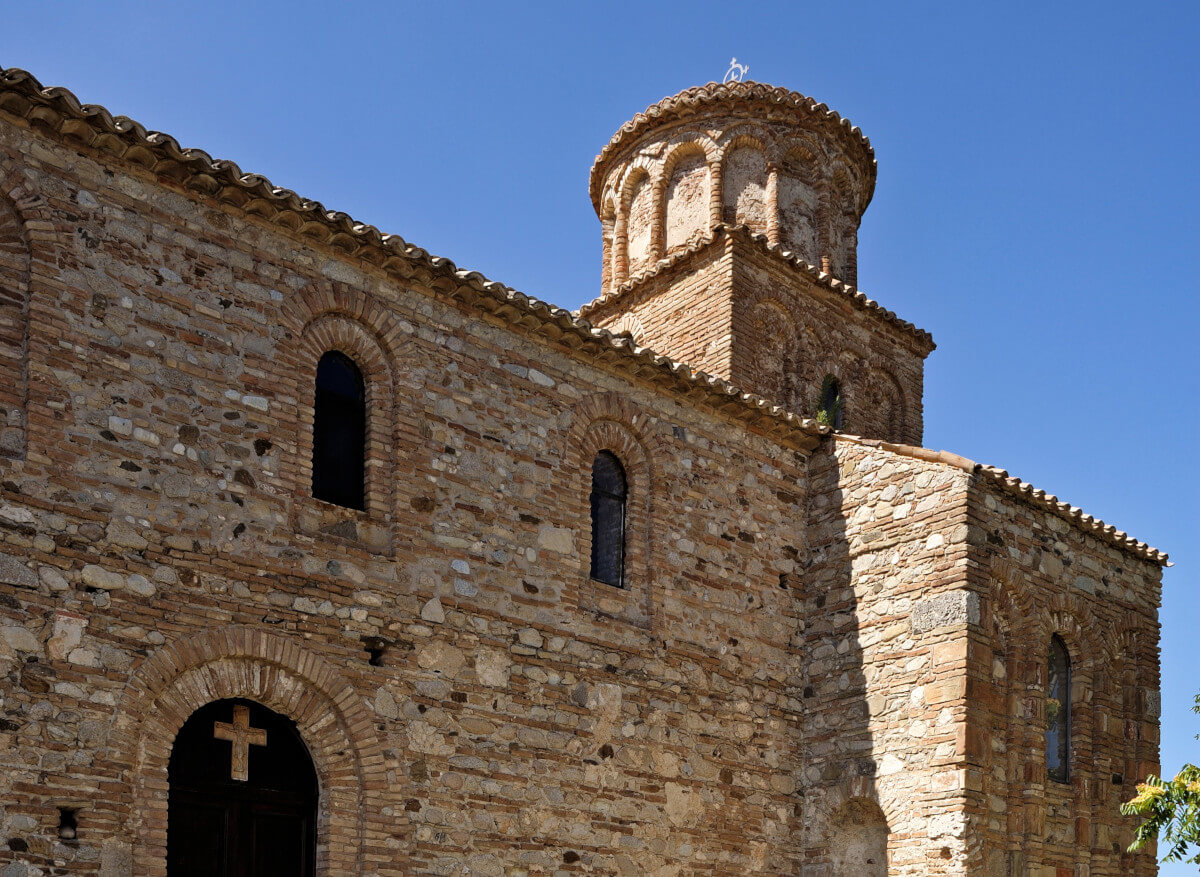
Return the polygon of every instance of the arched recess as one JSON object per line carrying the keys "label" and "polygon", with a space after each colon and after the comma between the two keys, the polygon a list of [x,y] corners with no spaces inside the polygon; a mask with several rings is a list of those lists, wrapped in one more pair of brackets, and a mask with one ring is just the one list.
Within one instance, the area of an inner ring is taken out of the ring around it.
{"label": "arched recess", "polygon": [[765,148],[761,141],[749,135],[741,135],[732,139],[725,147],[721,162],[722,192],[722,218],[724,222],[744,225],[757,233],[766,234],[770,220],[767,193],[768,171]]}
{"label": "arched recess", "polygon": [[711,177],[708,157],[700,142],[691,141],[679,145],[666,159],[663,169],[663,179],[665,183],[663,228],[664,240],[664,255],[669,255],[687,246],[708,232],[710,227]]}
{"label": "arched recess", "polygon": [[[1096,744],[1099,718],[1095,700],[1096,683],[1111,667],[1111,654],[1103,635],[1109,631],[1093,617],[1086,600],[1076,594],[1059,591],[1043,603],[1040,599],[1033,613],[1031,630],[1036,631],[1038,690],[1041,702],[1034,726],[1036,751],[1034,763],[1037,775],[1045,779],[1045,801],[1031,821],[1044,826],[1043,836],[1051,843],[1077,847],[1080,854],[1086,853],[1087,845],[1079,841],[1073,830],[1074,820],[1053,804],[1070,802],[1071,814],[1089,814],[1090,794],[1097,786]],[[1069,732],[1069,780],[1066,784],[1049,781],[1046,768],[1046,718],[1049,645],[1056,634],[1065,645],[1070,661],[1070,690],[1071,716]],[[1038,854],[1033,850],[1030,860]]]}
{"label": "arched recess", "polygon": [[628,335],[638,346],[648,346],[645,327],[640,319],[636,314],[629,312],[624,312],[615,322],[608,327],[610,332],[614,335]]}
{"label": "arched recess", "polygon": [[130,679],[117,711],[113,739],[131,802],[124,838],[132,845],[132,874],[166,877],[167,864],[168,765],[176,733],[196,710],[216,700],[242,698],[254,701],[294,721],[316,767],[320,786],[317,834],[317,873],[361,874],[367,870],[367,850],[396,835],[395,819],[384,818],[381,790],[386,787],[386,765],[372,715],[364,701],[332,665],[296,641],[267,631],[230,627],[201,632],[162,647],[143,662]]}
{"label": "arched recess", "polygon": [[[1015,632],[1021,629],[1020,611],[1006,582],[993,575],[987,596],[981,608],[981,627],[986,631],[991,648],[990,667],[982,668],[986,673],[980,687],[987,695],[975,698],[975,708],[966,719],[990,730],[977,755],[983,764],[982,778],[985,792],[991,801],[1004,801],[1003,813],[997,815],[995,828],[992,824],[981,825],[980,829],[992,832],[990,845],[1008,857],[1022,850],[1024,842],[1023,784],[1014,780],[1022,769],[1024,755],[1020,730],[1028,727],[1028,720],[1016,719],[1026,701],[1029,687],[1019,675],[1030,662],[1020,660],[1022,652],[1016,648]],[[982,868],[982,858],[972,863]]]}
{"label": "arched recess", "polygon": [[789,408],[794,408],[797,395],[795,354],[797,347],[797,337],[794,322],[783,305],[776,300],[764,300],[756,303],[751,310],[742,344],[745,351],[744,389]]}
{"label": "arched recess", "polygon": [[867,375],[865,391],[862,395],[861,421],[872,423],[874,433],[871,437],[899,443],[904,442],[906,435],[906,410],[904,394],[898,380],[887,370],[880,368],[871,368]]}
{"label": "arched recess", "polygon": [[829,850],[832,877],[887,877],[889,829],[887,820],[878,803],[865,797],[855,797],[845,802],[835,810],[830,819]]}
{"label": "arched recess", "polygon": [[816,415],[826,406],[829,381],[834,381],[839,389],[841,424],[839,431],[857,435],[861,426],[859,405],[861,400],[859,382],[861,371],[857,356],[850,350],[827,351],[818,359],[812,373],[816,379],[810,384],[811,394],[806,401],[810,410]]}
{"label": "arched recess", "polygon": [[910,790],[901,789],[898,797],[885,781],[875,777],[856,776],[848,781],[829,786],[806,801],[806,846],[822,848],[830,867],[830,877],[873,877],[887,875],[888,855],[894,853],[897,838],[905,838],[907,822],[924,814],[915,813]]}
{"label": "arched recess", "polygon": [[613,285],[614,269],[614,241],[616,221],[616,211],[614,199],[610,191],[604,197],[602,210],[600,215],[602,232],[602,289],[607,290]]}
{"label": "arched recess", "polygon": [[818,398],[821,383],[824,373],[821,369],[821,345],[816,332],[808,325],[802,325],[797,328],[796,337],[796,347],[792,356],[795,367],[795,398],[793,403],[796,411],[811,416],[816,410],[812,403]]}
{"label": "arched recess", "polygon": [[853,286],[857,286],[857,236],[859,220],[856,174],[843,164],[839,164],[833,170],[828,191],[830,195],[826,213],[828,243],[825,251],[830,257],[830,270],[835,277]]}
{"label": "arched recess", "polygon": [[819,183],[819,163],[816,150],[797,144],[788,149],[781,160],[777,186],[777,194],[781,243],[798,256],[813,265],[819,265],[820,255],[818,227],[820,208]]}
{"label": "arched recess", "polygon": [[29,363],[29,314],[39,274],[43,277],[56,270],[55,234],[51,213],[43,198],[18,168],[0,165],[0,457],[24,457],[27,439],[26,429],[30,382]]}
{"label": "arched recess", "polygon": [[[648,434],[644,416],[629,399],[619,394],[600,394],[584,400],[574,411],[564,454],[577,516],[574,529],[579,538],[580,586],[578,603],[581,607],[646,627],[652,623],[653,528],[656,445]],[[592,469],[596,456],[603,451],[611,452],[620,462],[627,480],[625,560],[625,588],[616,588],[590,580],[591,540],[590,502]]]}
{"label": "arched recess", "polygon": [[623,186],[621,214],[624,218],[624,245],[626,273],[622,280],[629,276],[636,275],[654,261],[653,246],[656,234],[654,226],[655,217],[653,184],[648,170],[641,166],[634,166],[630,171]]}
{"label": "arched recess", "polygon": [[[404,401],[417,397],[413,386],[401,386],[401,378],[410,375],[398,365],[411,359],[407,337],[390,311],[368,295],[339,283],[308,286],[285,304],[282,316],[287,331],[274,365],[279,386],[289,386],[295,399],[294,420],[280,435],[292,437],[281,449],[280,474],[292,494],[294,524],[306,532],[353,539],[372,552],[385,553],[391,551],[396,502],[411,499],[405,492],[416,489],[411,480],[396,477],[419,442],[419,411]],[[365,512],[333,506],[312,499],[312,438],[317,366],[323,355],[332,351],[342,353],[354,362],[364,378],[367,414],[365,458]]]}

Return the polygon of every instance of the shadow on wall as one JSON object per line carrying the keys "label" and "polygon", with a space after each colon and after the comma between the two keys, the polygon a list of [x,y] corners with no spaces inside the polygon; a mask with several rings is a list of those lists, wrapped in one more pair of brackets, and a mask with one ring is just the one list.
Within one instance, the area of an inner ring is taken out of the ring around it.
{"label": "shadow on wall", "polygon": [[861,646],[862,610],[852,584],[851,561],[837,459],[826,448],[812,456],[809,469],[808,568],[805,577],[805,623],[800,644],[805,709],[802,746],[804,773],[802,832],[805,846],[801,877],[885,877],[888,873],[888,822],[878,800],[863,652]]}

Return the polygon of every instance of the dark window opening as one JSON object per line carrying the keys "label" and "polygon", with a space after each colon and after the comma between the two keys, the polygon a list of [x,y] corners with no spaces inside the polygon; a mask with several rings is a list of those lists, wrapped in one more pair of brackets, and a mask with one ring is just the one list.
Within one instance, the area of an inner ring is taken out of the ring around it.
{"label": "dark window opening", "polygon": [[294,722],[253,701],[239,699],[214,701],[197,710],[183,725],[175,739],[168,765],[167,874],[171,877],[238,877],[273,874],[291,877],[311,877],[315,874],[319,783],[314,764]]}
{"label": "dark window opening", "polygon": [[592,533],[591,556],[591,578],[616,587],[624,587],[625,524],[627,493],[627,484],[624,470],[616,456],[608,451],[601,451],[594,460],[592,471],[591,510]]}
{"label": "dark window opening", "polygon": [[366,414],[365,387],[361,372],[352,360],[340,352],[332,351],[323,355],[317,367],[313,428],[312,491],[314,498],[351,509],[365,510],[365,460]]}
{"label": "dark window opening", "polygon": [[828,375],[823,382],[817,412],[818,423],[829,426],[836,430],[841,430],[843,426],[843,403],[840,385],[836,378]]}
{"label": "dark window opening", "polygon": [[1069,782],[1069,769],[1071,722],[1071,709],[1070,696],[1071,670],[1069,653],[1065,644],[1057,634],[1051,638],[1049,651],[1046,696],[1046,746],[1045,751],[1047,775],[1050,780],[1061,783]]}

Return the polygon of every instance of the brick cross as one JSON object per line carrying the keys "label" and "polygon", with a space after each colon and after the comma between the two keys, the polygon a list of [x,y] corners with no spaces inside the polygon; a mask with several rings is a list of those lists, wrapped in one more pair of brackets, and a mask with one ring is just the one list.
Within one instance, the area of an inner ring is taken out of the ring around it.
{"label": "brick cross", "polygon": [[233,723],[214,722],[214,738],[232,742],[231,779],[244,782],[248,780],[248,754],[250,745],[266,746],[267,742],[267,733],[265,729],[251,728],[249,722],[249,707],[242,705],[233,705]]}

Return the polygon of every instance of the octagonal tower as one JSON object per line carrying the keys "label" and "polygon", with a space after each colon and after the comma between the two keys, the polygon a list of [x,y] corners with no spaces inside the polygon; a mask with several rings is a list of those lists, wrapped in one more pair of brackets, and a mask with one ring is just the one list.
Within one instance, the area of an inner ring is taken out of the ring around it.
{"label": "octagonal tower", "polygon": [[710,233],[720,224],[742,225],[852,285],[856,284],[857,230],[874,190],[876,170],[873,150],[861,131],[824,105],[795,92],[749,81],[695,87],[657,103],[622,126],[597,158],[591,172],[590,195],[603,226],[604,290],[617,286]]}
{"label": "octagonal tower", "polygon": [[856,291],[858,228],[877,181],[874,151],[861,131],[823,104],[790,90],[753,82],[733,82],[692,88],[657,103],[621,127],[595,160],[590,177],[590,196],[602,224],[603,256],[602,295],[579,312],[594,324],[631,335],[642,344],[802,414],[821,417],[838,429],[874,438],[919,445],[922,437],[923,360],[933,348],[931,337]]}

